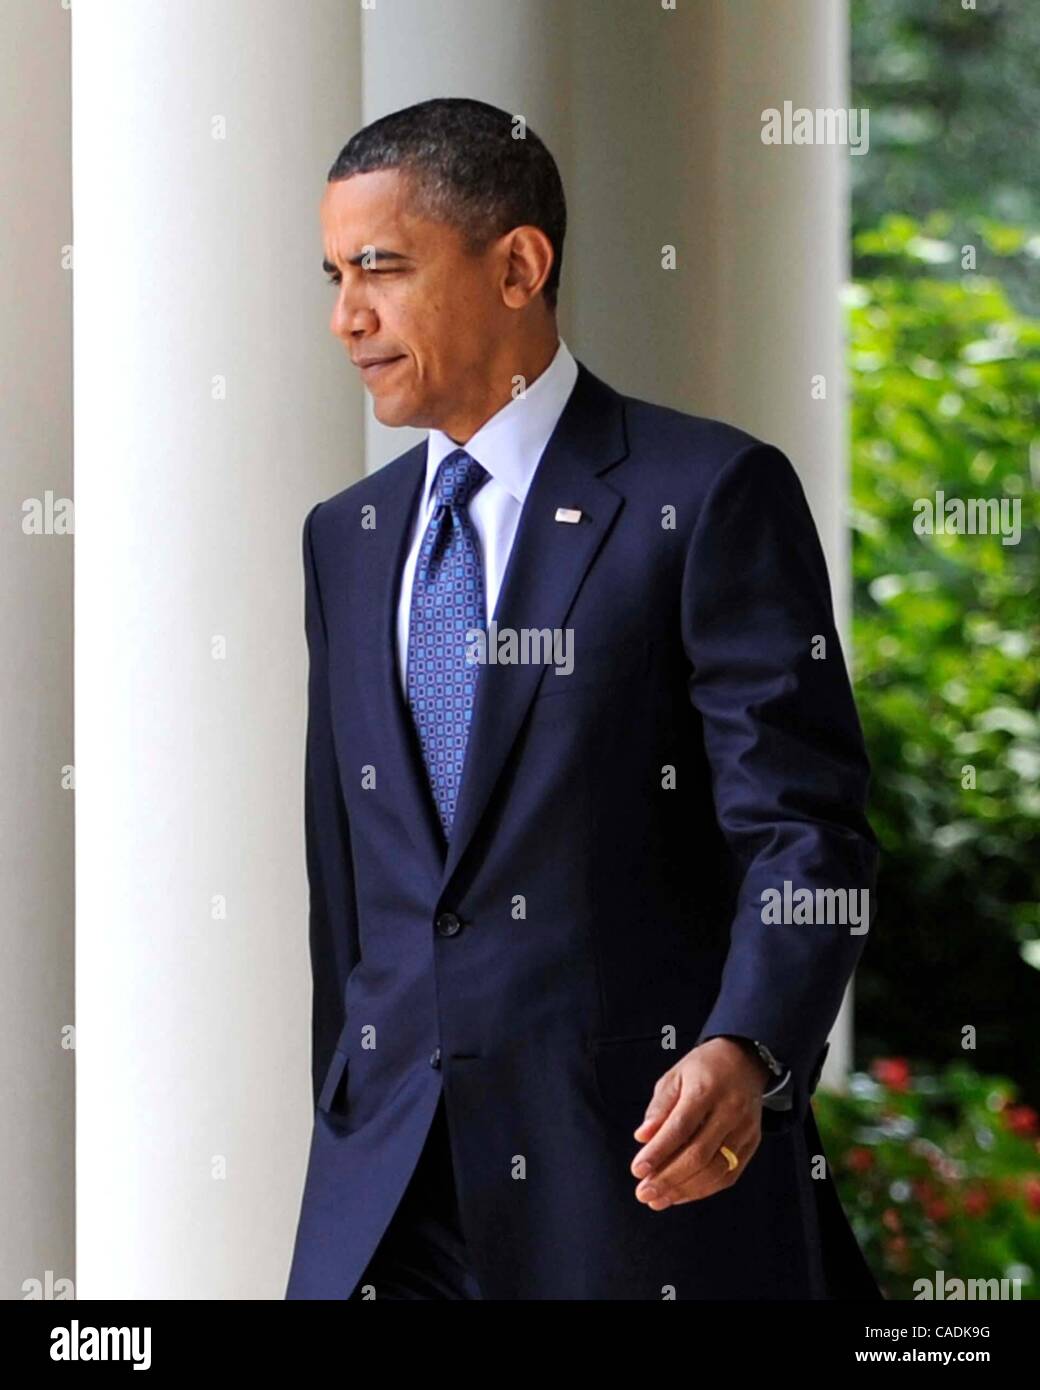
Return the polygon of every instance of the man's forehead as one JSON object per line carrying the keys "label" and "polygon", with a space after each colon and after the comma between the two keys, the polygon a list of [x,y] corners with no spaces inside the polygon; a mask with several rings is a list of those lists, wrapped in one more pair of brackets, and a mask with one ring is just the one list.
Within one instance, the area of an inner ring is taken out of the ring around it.
{"label": "man's forehead", "polygon": [[409,181],[398,170],[381,170],[369,173],[353,175],[348,178],[327,183],[322,196],[322,212],[332,221],[348,222],[360,217],[376,220],[407,224],[415,220],[414,201]]}
{"label": "man's forehead", "polygon": [[327,184],[321,203],[321,218],[325,232],[326,252],[336,252],[344,261],[359,253],[367,246],[391,247],[396,251],[408,254],[413,250],[423,226],[433,227],[411,210],[406,182],[399,177],[392,181],[381,176],[397,172],[380,170],[378,174],[356,175],[348,179]]}

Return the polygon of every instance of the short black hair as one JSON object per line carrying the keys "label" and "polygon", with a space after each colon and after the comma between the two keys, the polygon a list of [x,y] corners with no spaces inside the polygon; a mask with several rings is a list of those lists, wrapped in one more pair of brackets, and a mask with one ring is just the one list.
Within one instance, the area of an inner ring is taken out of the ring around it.
{"label": "short black hair", "polygon": [[467,251],[477,255],[495,238],[520,225],[535,225],[548,236],[555,254],[543,291],[548,306],[556,308],[566,225],[566,204],[557,164],[543,142],[521,118],[489,104],[470,98],[435,98],[392,112],[357,131],[338,155],[328,174],[328,182],[345,180],[353,175],[397,168],[410,177],[420,215],[452,225],[462,234]]}

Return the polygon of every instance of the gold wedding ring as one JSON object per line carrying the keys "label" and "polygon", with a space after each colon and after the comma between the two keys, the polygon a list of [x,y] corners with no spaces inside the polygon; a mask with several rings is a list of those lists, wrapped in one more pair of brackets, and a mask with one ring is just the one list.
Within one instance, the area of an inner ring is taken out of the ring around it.
{"label": "gold wedding ring", "polygon": [[719,1151],[724,1157],[727,1163],[729,1173],[733,1171],[739,1166],[739,1160],[736,1154],[728,1146],[722,1145]]}

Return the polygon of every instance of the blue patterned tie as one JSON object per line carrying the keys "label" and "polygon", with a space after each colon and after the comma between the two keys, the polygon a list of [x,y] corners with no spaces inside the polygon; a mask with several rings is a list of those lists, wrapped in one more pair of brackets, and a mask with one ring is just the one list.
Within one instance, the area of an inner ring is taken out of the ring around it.
{"label": "blue patterned tie", "polygon": [[467,633],[486,626],[484,574],[479,546],[467,508],[470,498],[489,476],[485,469],[460,448],[441,461],[434,484],[435,505],[417,559],[411,599],[408,643],[407,692],[436,806],[446,838],[450,835],[459,791],[479,666],[467,659]]}

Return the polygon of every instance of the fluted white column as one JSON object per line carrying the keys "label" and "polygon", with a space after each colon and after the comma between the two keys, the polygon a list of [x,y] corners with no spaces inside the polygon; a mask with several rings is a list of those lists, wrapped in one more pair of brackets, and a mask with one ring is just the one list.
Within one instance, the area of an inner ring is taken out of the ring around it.
{"label": "fluted white column", "polygon": [[276,0],[113,0],[76,6],[73,24],[75,287],[77,921],[76,1020],[78,1027],[78,1296],[167,1298],[282,1297],[292,1245],[310,1119],[309,1014],[302,776],[305,698],[301,525],[309,506],[360,474],[361,396],[327,327],[332,301],[322,276],[318,206],[328,165],[360,119],[359,8],[331,0],[289,5]]}

